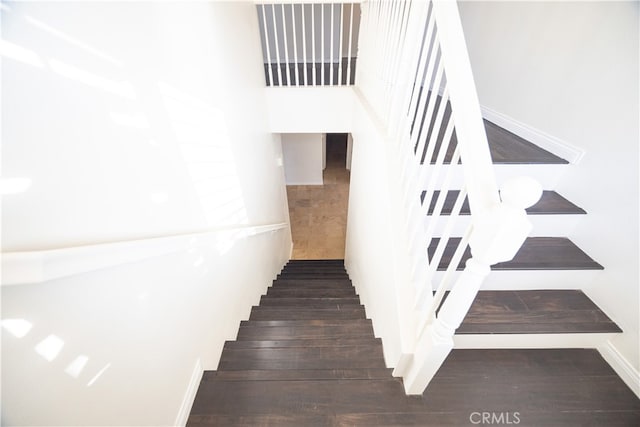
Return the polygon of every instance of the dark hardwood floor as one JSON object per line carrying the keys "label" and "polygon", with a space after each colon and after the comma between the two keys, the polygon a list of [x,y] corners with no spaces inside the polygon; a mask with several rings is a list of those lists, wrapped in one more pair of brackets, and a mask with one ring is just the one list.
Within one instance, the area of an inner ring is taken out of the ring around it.
{"label": "dark hardwood floor", "polygon": [[[484,124],[491,156],[494,164],[569,164],[566,160],[561,158],[510,132],[485,119]],[[426,161],[430,152],[429,163],[436,163],[439,151],[443,143],[446,125],[452,115],[451,106],[448,100],[445,108],[442,121],[438,129],[438,134],[432,137],[438,115],[434,113],[428,123],[426,115],[428,109],[427,106],[433,93],[420,89],[418,96],[418,102],[424,102],[425,107],[422,112],[422,117],[414,117],[411,132],[415,141],[414,152],[420,156],[422,164]],[[454,130],[443,159],[444,164],[450,164],[457,144],[457,136]],[[438,110],[442,100],[441,96],[436,95],[433,112]],[[435,144],[429,152],[430,141]],[[427,96],[426,101],[422,100],[422,96]],[[419,122],[421,126],[414,126]]]}
{"label": "dark hardwood floor", "polygon": [[596,305],[581,290],[529,290],[525,291],[480,291],[463,322],[456,332],[458,334],[503,334],[556,333],[590,333],[621,332],[620,328]]}
{"label": "dark hardwood floor", "polygon": [[[529,237],[511,261],[496,264],[491,267],[492,270],[600,270],[604,268],[590,257],[570,240],[563,237]],[[438,270],[445,270],[460,242],[461,238],[451,238],[447,242]],[[432,257],[440,240],[435,237],[428,247],[428,256]],[[472,256],[468,246],[457,269],[462,270],[466,261]]]}
{"label": "dark hardwood floor", "polygon": [[[640,402],[595,350],[573,349],[534,350],[453,350],[422,396],[406,396],[401,380],[391,376],[391,370],[385,367],[381,341],[374,336],[371,321],[367,319],[340,261],[300,261],[289,263],[252,313],[250,320],[241,323],[237,340],[225,344],[218,370],[204,373],[187,426],[454,426],[475,425],[482,417],[524,426],[635,426],[640,424]],[[462,333],[501,333],[509,323],[516,330],[532,318],[551,318],[538,324],[553,324],[560,313],[569,313],[561,322],[573,316],[578,324],[607,324],[607,331],[616,328],[583,293],[559,291],[481,292],[461,329]],[[290,313],[300,315],[294,321]]]}

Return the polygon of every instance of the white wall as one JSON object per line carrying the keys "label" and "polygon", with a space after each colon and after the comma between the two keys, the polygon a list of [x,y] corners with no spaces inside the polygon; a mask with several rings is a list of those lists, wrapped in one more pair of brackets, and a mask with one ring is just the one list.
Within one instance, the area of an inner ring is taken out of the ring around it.
{"label": "white wall", "polygon": [[[263,93],[264,88],[254,11],[247,5],[163,5],[138,3],[113,5],[94,3],[90,5],[58,3],[54,5],[11,4],[12,10],[3,14],[3,36],[8,43],[29,53],[42,66],[34,66],[14,59],[5,45],[3,63],[3,177],[27,177],[32,184],[24,193],[7,196],[1,218],[5,224],[2,243],[5,251],[41,249],[203,230],[220,225],[273,223],[282,220],[284,191],[281,187],[282,171],[275,159],[280,156],[279,140],[268,134]],[[236,47],[227,46],[228,35],[235,34]],[[218,60],[222,58],[234,58],[233,62]],[[236,55],[236,49],[242,49],[244,55]]]}
{"label": "white wall", "polygon": [[342,86],[344,87],[290,87],[285,89],[276,87],[266,88],[266,93],[268,109],[270,130],[275,133],[350,133],[353,126],[353,114],[355,102],[353,87]]}
{"label": "white wall", "polygon": [[[235,340],[240,320],[248,319],[251,305],[255,305],[288,257],[290,237],[286,230],[246,237],[225,233],[204,238],[197,236],[183,250],[170,254],[37,284],[2,287],[2,425],[129,426],[178,425],[186,420],[202,371],[216,369],[225,340]],[[63,345],[59,352],[45,344],[52,336]],[[30,328],[24,336],[16,326],[16,321]]]}
{"label": "white wall", "polygon": [[[255,6],[249,3],[56,3],[2,3],[2,171],[3,189],[14,191],[2,199],[3,251],[36,251],[193,233],[191,243],[171,254],[42,283],[2,288],[2,319],[23,319],[33,327],[22,339],[8,333],[11,323],[4,323],[2,349],[2,423],[17,425],[171,425],[182,419],[177,415],[199,360],[205,369],[215,368],[224,338],[229,339],[290,254],[289,229],[251,237],[226,232],[202,241],[197,233],[224,228],[288,222],[280,139],[268,130],[262,62]],[[33,350],[51,333],[65,343],[56,358],[48,362]],[[79,354],[89,358],[77,379],[64,372]]]}
{"label": "white wall", "polygon": [[323,185],[323,134],[281,134],[285,177],[287,185]]}
{"label": "white wall", "polygon": [[638,158],[639,113],[638,106],[639,7],[637,2],[459,2],[461,16],[480,99],[482,105],[584,150],[586,154],[580,163],[569,166],[557,190],[589,213],[569,237],[606,268],[593,283],[585,283],[585,290],[626,332],[612,343],[636,370],[640,370],[640,348],[638,223],[639,219]]}
{"label": "white wall", "polygon": [[353,151],[351,165],[348,214],[345,253],[345,266],[367,312],[367,317],[372,319],[375,335],[382,339],[385,361],[388,367],[395,367],[402,353],[409,352],[403,345],[403,329],[402,316],[409,314],[399,311],[398,280],[397,258],[403,253],[403,249],[396,247],[397,227],[401,226],[393,215],[394,201],[390,186],[391,180],[388,167],[389,156],[385,147],[384,133],[378,129],[372,117],[363,107],[359,106],[354,110]]}

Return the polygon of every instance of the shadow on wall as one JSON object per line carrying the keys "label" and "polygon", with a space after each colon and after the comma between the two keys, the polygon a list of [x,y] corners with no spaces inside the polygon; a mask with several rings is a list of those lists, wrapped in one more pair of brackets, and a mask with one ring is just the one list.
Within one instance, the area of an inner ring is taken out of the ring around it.
{"label": "shadow on wall", "polygon": [[[46,39],[57,47],[51,51],[71,51],[70,57],[78,64],[96,64],[93,69],[100,69],[102,73],[53,57],[50,50],[38,51],[6,39],[0,40],[0,56],[11,64],[15,73],[28,72],[30,76],[81,102],[87,100],[87,116],[74,118],[78,123],[86,119],[95,128],[117,140],[131,143],[118,165],[108,165],[132,169],[137,180],[125,191],[137,191],[147,212],[155,219],[190,200],[196,201],[201,217],[199,223],[211,227],[237,226],[248,223],[246,207],[230,142],[229,131],[222,110],[159,79],[153,84],[139,89],[134,84],[135,78],[126,78],[130,72],[125,62],[30,15],[23,14],[6,4],[0,4],[4,28],[19,25],[29,29],[37,40]],[[0,183],[0,193],[4,195],[23,194],[60,178],[56,175],[41,172],[41,176],[33,176],[26,170],[19,170],[20,165],[8,163]],[[51,129],[51,141],[65,140],[67,132],[77,124],[69,117],[64,117],[68,122]],[[13,135],[4,143],[6,152],[11,153],[11,144],[17,144],[29,123],[13,123]],[[187,173],[192,189],[185,195],[184,188],[172,188],[171,175]],[[166,176],[149,176],[143,172],[149,165],[161,162],[166,168]],[[149,161],[135,174],[136,167],[126,154],[136,154],[130,157],[144,157]],[[76,188],[76,198],[83,198],[83,191],[100,191],[89,187]],[[11,212],[12,199],[5,200],[7,212]],[[158,109],[157,98],[162,100],[163,109]],[[118,183],[113,178],[110,186],[115,187]],[[94,135],[82,135],[88,139]],[[174,153],[177,146],[179,157]]]}
{"label": "shadow on wall", "polygon": [[[2,3],[0,7],[4,27],[21,25],[38,40],[47,39],[47,45],[57,45],[51,52],[61,51],[72,52],[78,63],[100,63],[94,69],[109,70],[106,75],[52,56],[49,50],[37,50],[6,39],[0,40],[0,54],[8,71],[7,62],[16,73],[27,72],[37,80],[45,81],[62,91],[72,90],[68,96],[96,100],[95,105],[86,106],[91,112],[100,107],[100,115],[92,115],[93,125],[99,120],[103,129],[110,128],[110,134],[146,146],[137,150],[161,157],[180,159],[177,166],[185,168],[189,176],[193,191],[206,225],[219,227],[244,225],[249,222],[224,115],[221,110],[160,80],[155,81],[155,93],[150,94],[137,88],[127,76],[128,72],[127,64],[114,56],[99,49],[32,16],[19,12],[18,8]],[[62,363],[58,358],[69,343],[56,334],[40,330],[33,319],[16,317],[2,319],[1,325],[4,332],[19,340],[30,340],[33,352],[56,368],[90,388],[107,374],[113,363],[82,353],[75,354]],[[5,207],[11,209],[12,197],[24,194],[58,178],[46,175],[33,176],[6,158],[8,162],[5,172],[10,176],[0,178],[0,194],[10,197],[3,200]],[[149,214],[154,215],[172,202],[175,190],[159,185],[141,172],[139,181],[133,184],[146,201]],[[246,237],[243,231],[231,231],[220,234],[217,241],[219,254],[224,254],[240,239]],[[145,111],[149,103],[145,98],[162,98],[164,116],[158,117],[158,111]],[[168,122],[174,133],[161,140],[155,127],[158,122]],[[16,130],[13,136],[19,135],[32,124],[25,121],[11,125]],[[20,144],[19,138],[4,140],[4,149],[10,149],[12,144]],[[194,261],[195,268],[204,262],[203,256],[197,256]],[[142,302],[150,296],[143,293],[136,297]],[[173,155],[173,147],[179,147],[180,158]],[[51,141],[65,137],[52,133]],[[72,122],[60,125],[72,127]],[[78,193],[75,197],[82,198],[84,194]],[[168,175],[176,170],[167,170]],[[126,166],[126,158],[121,166]],[[36,330],[39,336],[33,337]]]}

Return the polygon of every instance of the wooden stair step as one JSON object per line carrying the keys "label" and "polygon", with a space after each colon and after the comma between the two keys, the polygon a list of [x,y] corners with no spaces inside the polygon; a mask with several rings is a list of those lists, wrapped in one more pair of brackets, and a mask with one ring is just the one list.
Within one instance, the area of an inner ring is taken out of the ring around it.
{"label": "wooden stair step", "polygon": [[298,271],[305,272],[310,271],[333,272],[341,272],[346,273],[345,265],[292,265],[288,264],[283,267],[282,271],[291,271],[293,272]]}
{"label": "wooden stair step", "polygon": [[[491,267],[492,270],[602,270],[602,266],[596,262],[567,238],[561,237],[528,237],[523,245],[515,256],[512,261],[500,263]],[[451,238],[447,242],[445,251],[439,266],[437,270],[445,270],[451,259],[461,238]],[[462,270],[467,259],[472,256],[468,246],[457,269]],[[433,255],[440,239],[434,238],[430,244],[428,250],[429,256]]]}
{"label": "wooden stair step", "polygon": [[289,298],[285,297],[279,298],[265,298],[262,296],[260,303],[260,307],[297,307],[320,308],[333,308],[337,309],[343,307],[362,306],[358,297],[328,298],[304,298],[300,297],[296,298]]}
{"label": "wooden stair step", "polygon": [[250,321],[257,320],[290,320],[313,319],[366,319],[364,307],[353,307],[334,309],[336,308],[303,308],[287,307],[283,308],[279,307],[257,306],[252,309],[250,316]]}
{"label": "wooden stair step", "polygon": [[522,425],[580,425],[591,418],[584,414],[593,414],[594,419],[606,420],[605,415],[611,415],[613,423],[606,422],[602,425],[614,425],[618,421],[636,426],[640,420],[640,401],[607,364],[596,350],[572,349],[525,349],[519,350],[452,350],[423,396],[405,396],[400,380],[266,380],[256,381],[237,379],[219,380],[208,377],[202,381],[193,405],[188,425],[226,420],[231,426],[248,417],[254,421],[291,419],[298,417],[317,417],[308,420],[342,420],[348,425],[370,425],[375,415],[380,419],[379,425],[409,422],[417,420],[423,425],[459,425],[458,420],[467,420],[473,411],[520,412]]}
{"label": "wooden stair step", "polygon": [[239,326],[252,327],[310,327],[341,326],[347,325],[358,326],[365,326],[372,327],[372,323],[370,319],[353,319],[346,321],[342,319],[317,319],[315,320],[273,320],[259,321],[255,320],[247,321],[241,321]]}
{"label": "wooden stair step", "polygon": [[343,337],[374,337],[373,331],[370,323],[354,324],[351,320],[346,324],[333,324],[325,326],[305,326],[301,325],[285,326],[247,326],[241,325],[238,332],[237,340],[272,340],[334,338]]}
{"label": "wooden stair step", "polygon": [[[386,380],[319,380],[297,381],[222,381],[202,382],[191,411],[192,415],[206,414],[211,403],[215,402],[216,413],[229,415],[268,414],[280,414],[321,415],[329,413],[349,413],[354,411],[377,412],[395,412],[394,408],[406,406],[407,399],[401,383],[392,379]],[[419,409],[419,405],[412,405],[412,413]]]}
{"label": "wooden stair step", "polygon": [[279,279],[298,279],[305,280],[320,279],[324,280],[329,279],[348,279],[348,275],[345,273],[329,273],[315,272],[303,273],[295,272],[287,273],[285,272],[278,275],[276,280]]}
{"label": "wooden stair step", "polygon": [[332,274],[330,273],[339,274],[347,274],[346,270],[344,266],[328,266],[330,267],[322,266],[294,266],[296,267],[285,266],[281,271],[284,273],[288,272],[293,273],[323,273]]}
{"label": "wooden stair step", "polygon": [[484,123],[492,159],[494,164],[568,164],[569,162],[506,130],[485,119]]}
{"label": "wooden stair step", "polygon": [[[483,120],[493,164],[569,164],[567,161],[508,131],[485,119]],[[421,154],[422,163],[426,162],[435,163],[444,137],[446,126],[442,126],[435,140],[435,147],[431,159],[426,159],[427,143]],[[425,123],[426,109],[425,116],[415,119],[420,121],[422,129],[420,137],[427,141],[431,140],[431,134],[434,126],[435,114],[431,119],[430,123]],[[450,164],[457,144],[457,136],[455,130],[444,158],[444,164]],[[447,123],[451,115],[450,101],[447,102],[442,123]],[[435,111],[437,111],[442,98],[438,95],[435,101]]]}
{"label": "wooden stair step", "polygon": [[297,279],[278,279],[273,282],[272,287],[285,288],[319,288],[323,289],[330,288],[352,288],[353,286],[351,280],[337,279],[330,280],[324,279],[305,280]]}
{"label": "wooden stair step", "polygon": [[262,298],[279,298],[283,297],[294,298],[322,298],[326,297],[330,298],[351,297],[356,296],[355,288],[352,287],[348,288],[304,288],[286,288],[272,287],[267,290],[267,292]]}
{"label": "wooden stair step", "polygon": [[295,259],[293,260],[289,260],[288,265],[333,265],[337,264],[344,265],[344,259],[307,259],[303,260]]}
{"label": "wooden stair step", "polygon": [[[570,214],[581,215],[586,214],[585,210],[579,207],[554,191],[543,191],[541,199],[534,205],[526,209],[527,213],[531,215],[572,215]],[[452,190],[447,192],[441,213],[444,215],[450,215],[453,210],[454,204],[459,195],[459,190]],[[428,210],[428,215],[432,214],[435,208],[436,201],[439,196],[440,191],[435,191]],[[470,208],[466,197],[460,212],[461,215],[470,215]],[[427,191],[423,191],[421,195],[421,203],[423,203]]]}
{"label": "wooden stair step", "polygon": [[[351,286],[341,289],[302,289],[290,282],[279,289],[277,280],[251,314],[291,316],[297,320],[250,320],[241,322],[237,340],[225,343],[218,371],[206,372],[201,381],[187,426],[232,425],[316,426],[337,425],[372,426],[407,425],[442,426],[468,424],[471,412],[485,410],[513,415],[516,410],[523,425],[640,425],[640,401],[595,350],[575,349],[453,350],[422,396],[406,396],[401,380],[391,377],[391,370],[386,368],[380,339],[374,337],[371,319],[336,319],[341,311],[364,311]],[[457,333],[521,333],[525,329],[533,333],[592,331],[602,328],[610,332],[620,330],[581,291],[481,291]],[[315,316],[332,313],[328,319],[301,320],[301,316]],[[347,295],[325,299],[327,293],[344,293],[346,289]]]}
{"label": "wooden stair step", "polygon": [[385,368],[345,368],[341,369],[335,368],[330,369],[297,369],[267,370],[247,370],[205,371],[202,380],[203,382],[219,380],[228,381],[240,381],[244,380],[259,381],[288,380],[320,380],[351,379],[367,380],[368,379],[380,379],[384,380],[393,379],[392,374],[393,369]]}
{"label": "wooden stair step", "polygon": [[[516,425],[536,427],[543,426],[557,426],[568,427],[595,426],[624,427],[637,426],[640,421],[640,411],[621,411],[617,410],[607,411],[555,411],[551,409],[533,411],[509,410],[490,412],[487,420],[492,421],[491,415],[495,412],[494,425]],[[402,413],[378,413],[338,414],[327,418],[330,423],[326,424],[304,424],[308,425],[319,425],[360,426],[373,427],[406,426],[436,427],[449,426],[454,427],[477,424],[482,426],[482,411],[472,411],[468,413],[456,412],[449,412],[443,409],[443,412]],[[283,425],[293,425],[284,421]],[[254,420],[261,419],[257,415]],[[315,418],[308,421],[315,422]],[[491,425],[488,421],[486,425]]]}
{"label": "wooden stair step", "polygon": [[252,427],[256,426],[265,427],[298,427],[302,426],[309,427],[315,427],[335,425],[332,420],[334,418],[331,414],[315,415],[302,415],[293,413],[291,414],[235,414],[229,415],[225,414],[205,415],[190,415],[187,424],[190,427],[234,426]]}
{"label": "wooden stair step", "polygon": [[480,291],[456,334],[517,334],[526,333],[531,334],[540,333],[613,333],[622,332],[620,328],[594,303],[581,290],[533,290],[529,291]]}
{"label": "wooden stair step", "polygon": [[300,347],[333,347],[357,345],[371,345],[375,343],[381,346],[381,339],[369,336],[350,336],[346,337],[318,338],[314,339],[294,339],[296,338],[276,340],[230,341],[225,342],[224,348],[277,348]]}
{"label": "wooden stair step", "polygon": [[434,378],[439,380],[450,379],[457,379],[472,380],[477,377],[492,378],[499,383],[510,382],[509,374],[524,379],[533,379],[546,376],[557,377],[577,377],[612,376],[617,377],[616,373],[595,349],[561,349],[454,349],[450,354]]}
{"label": "wooden stair step", "polygon": [[385,368],[381,345],[377,343],[370,345],[366,345],[331,347],[320,347],[306,348],[302,347],[280,348],[224,349],[218,367],[218,371],[227,370],[266,369],[271,370],[294,369],[324,369]]}

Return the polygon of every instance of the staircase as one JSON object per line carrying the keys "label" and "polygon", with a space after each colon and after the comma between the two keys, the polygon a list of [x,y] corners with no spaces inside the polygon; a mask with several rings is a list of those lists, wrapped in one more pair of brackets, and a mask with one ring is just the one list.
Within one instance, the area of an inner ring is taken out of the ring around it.
{"label": "staircase", "polygon": [[[640,420],[640,402],[594,349],[454,349],[422,396],[406,396],[400,379],[393,378],[384,361],[381,341],[377,338],[344,268],[342,260],[306,260],[289,262],[262,298],[259,306],[253,307],[249,320],[241,323],[236,341],[225,343],[218,370],[204,372],[187,426],[235,425],[256,426],[389,426],[393,425],[450,426],[472,425],[484,416],[521,425],[637,425]],[[550,333],[573,331],[611,332],[619,329],[580,291],[483,291],[479,295],[457,334]]]}

